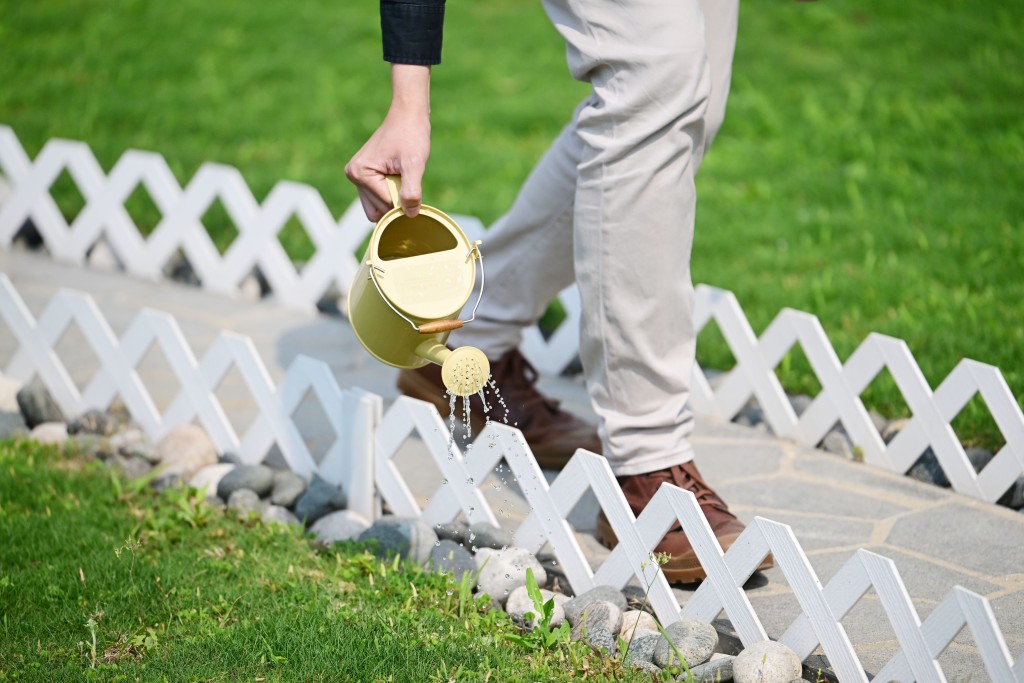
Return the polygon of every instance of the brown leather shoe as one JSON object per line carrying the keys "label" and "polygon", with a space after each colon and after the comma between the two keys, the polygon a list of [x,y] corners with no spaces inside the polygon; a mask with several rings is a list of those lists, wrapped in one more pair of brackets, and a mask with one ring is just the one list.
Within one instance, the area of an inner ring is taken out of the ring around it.
{"label": "brown leather shoe", "polygon": [[[521,430],[540,467],[547,469],[562,469],[579,447],[600,454],[601,446],[596,427],[559,408],[559,402],[543,395],[534,387],[539,374],[517,349],[513,349],[491,364],[492,377],[505,403],[504,407],[492,396],[488,395],[489,413],[485,412],[478,396],[470,397],[471,426],[476,433],[485,425],[487,414],[493,421],[506,423]],[[449,404],[438,365],[430,364],[415,370],[403,370],[398,377],[397,387],[406,395],[433,403],[444,418],[449,416]],[[461,410],[461,402],[455,410]]]}
{"label": "brown leather shoe", "polygon": [[[618,481],[634,514],[638,516],[663,483],[668,482],[694,493],[703,512],[724,551],[728,549],[745,527],[729,510],[725,502],[706,484],[694,463],[690,462],[646,474],[619,477]],[[671,557],[662,570],[670,583],[689,583],[703,580],[706,575],[689,540],[683,532],[681,526],[676,525],[655,549],[655,553],[668,553]],[[608,548],[614,548],[618,540],[602,510],[597,519],[597,536],[599,541]],[[770,554],[757,569],[762,570],[773,567],[773,559]]]}

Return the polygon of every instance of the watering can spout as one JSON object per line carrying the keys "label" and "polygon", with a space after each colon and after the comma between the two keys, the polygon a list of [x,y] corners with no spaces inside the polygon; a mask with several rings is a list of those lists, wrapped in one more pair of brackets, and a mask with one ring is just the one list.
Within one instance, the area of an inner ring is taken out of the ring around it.
{"label": "watering can spout", "polygon": [[415,351],[417,356],[441,366],[443,383],[451,394],[459,396],[470,396],[483,390],[490,376],[489,362],[484,354],[475,347],[465,346],[452,350],[432,338],[419,344]]}

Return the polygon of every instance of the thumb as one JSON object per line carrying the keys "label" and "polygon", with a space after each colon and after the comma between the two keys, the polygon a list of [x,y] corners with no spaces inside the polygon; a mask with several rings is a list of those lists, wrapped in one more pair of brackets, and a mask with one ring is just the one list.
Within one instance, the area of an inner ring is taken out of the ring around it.
{"label": "thumb", "polygon": [[403,168],[401,187],[399,195],[401,205],[404,213],[410,217],[415,217],[419,213],[422,201],[422,185],[423,167]]}

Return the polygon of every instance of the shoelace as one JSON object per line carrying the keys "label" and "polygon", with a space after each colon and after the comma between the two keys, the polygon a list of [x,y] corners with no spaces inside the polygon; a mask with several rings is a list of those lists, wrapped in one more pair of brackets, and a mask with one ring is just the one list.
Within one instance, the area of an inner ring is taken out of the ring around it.
{"label": "shoelace", "polygon": [[677,466],[670,469],[671,481],[681,488],[691,491],[695,496],[699,505],[703,507],[707,505],[726,513],[728,508],[724,501],[708,486],[698,474],[689,472],[681,466]]}

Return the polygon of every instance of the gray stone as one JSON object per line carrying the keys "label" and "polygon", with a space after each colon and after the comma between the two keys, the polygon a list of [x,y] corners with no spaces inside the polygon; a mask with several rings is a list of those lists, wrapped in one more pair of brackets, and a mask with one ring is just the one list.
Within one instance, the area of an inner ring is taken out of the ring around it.
{"label": "gray stone", "polygon": [[164,275],[169,279],[194,286],[199,286],[201,282],[188,260],[180,249],[174,253],[174,254],[165,264],[163,268]]}
{"label": "gray stone", "polygon": [[538,585],[545,585],[547,581],[547,574],[535,556],[526,549],[514,547],[501,550],[482,548],[475,555],[476,567],[481,570],[478,582],[478,589],[496,599],[500,604],[504,604],[508,596],[515,588],[526,585],[526,571],[531,568]]}
{"label": "gray stone", "polygon": [[443,539],[451,540],[458,544],[464,544],[468,543],[470,530],[468,525],[456,521],[451,523],[439,523],[435,525],[434,529],[439,539]]}
{"label": "gray stone", "polygon": [[29,434],[29,438],[43,444],[53,444],[57,445],[66,443],[68,439],[67,426],[62,422],[47,422],[36,425]]}
{"label": "gray stone", "polygon": [[965,453],[976,472],[980,472],[992,459],[995,455],[992,451],[982,448],[970,447],[965,449]]}
{"label": "gray stone", "polygon": [[627,664],[633,668],[655,676],[663,671],[652,662],[642,661],[632,661]]}
{"label": "gray stone", "polygon": [[846,433],[834,429],[827,433],[821,443],[821,448],[827,452],[842,456],[847,459],[853,460],[854,456],[853,443]]}
{"label": "gray stone", "polygon": [[623,620],[622,611],[615,605],[609,602],[597,601],[589,605],[578,620],[573,624],[572,633],[572,640],[584,640],[597,647],[603,648],[613,655],[617,650],[617,635],[621,629]]}
{"label": "gray stone", "polygon": [[813,397],[803,394],[798,395],[793,395],[789,397],[789,400],[793,409],[797,416],[801,415],[813,401]]}
{"label": "gray stone", "polygon": [[365,531],[370,528],[371,524],[365,517],[353,511],[347,510],[340,510],[329,513],[318,519],[309,529],[316,537],[318,541],[328,546],[336,542],[352,540],[358,537]]}
{"label": "gray stone", "polygon": [[571,624],[575,625],[582,616],[584,612],[591,604],[602,601],[615,605],[622,613],[628,609],[626,598],[619,590],[609,586],[601,585],[571,599],[567,604],[565,609],[567,618]]}
{"label": "gray stone", "polygon": [[172,473],[159,475],[150,483],[153,490],[159,493],[168,489],[181,487],[184,483],[184,479],[178,474]]}
{"label": "gray stone", "polygon": [[291,470],[275,470],[273,477],[273,482],[270,499],[273,504],[287,508],[294,507],[298,499],[306,490],[306,481]]}
{"label": "gray stone", "polygon": [[621,591],[626,600],[627,609],[634,610],[642,610],[653,613],[653,609],[650,604],[647,594],[647,590],[640,586],[633,584],[627,584]]}
{"label": "gray stone", "polygon": [[868,415],[875,429],[881,434],[886,428],[888,426],[889,420],[877,412],[872,410],[873,411],[868,411]]}
{"label": "gray stone", "polygon": [[[665,633],[690,667],[700,665],[709,660],[718,642],[718,635],[714,628],[708,624],[693,620],[681,620],[674,623],[665,628]],[[655,650],[654,663],[663,668],[668,665],[671,656],[672,661],[676,661],[676,653],[663,638]]]}
{"label": "gray stone", "polygon": [[418,564],[423,564],[429,559],[431,550],[438,539],[428,524],[418,518],[385,517],[375,523],[359,535],[358,542],[377,541],[377,555],[386,558],[396,554]]}
{"label": "gray stone", "polygon": [[630,610],[623,613],[623,621],[621,630],[619,636],[627,642],[635,638],[634,632],[639,635],[645,632],[651,632],[658,633],[658,629],[657,622],[652,614],[645,611],[634,610]]}
{"label": "gray stone", "polygon": [[65,423],[67,418],[53,399],[47,388],[37,377],[21,388],[16,395],[17,403],[28,428],[32,429],[41,424],[52,422]]}
{"label": "gray stone", "polygon": [[213,443],[203,429],[192,424],[186,424],[173,429],[156,443],[156,453],[159,459],[162,475],[175,474],[186,480],[204,467],[218,462],[217,451]]}
{"label": "gray stone", "polygon": [[84,434],[81,433],[69,436],[68,443],[76,452],[94,458],[104,460],[118,453],[109,447],[108,439],[103,437],[92,434]]}
{"label": "gray stone", "polygon": [[487,548],[498,549],[510,547],[515,544],[511,533],[498,527],[485,522],[479,522],[470,526],[469,532],[468,545],[478,548]]}
{"label": "gray stone", "polygon": [[[505,605],[505,610],[515,622],[523,624],[528,628],[532,628],[537,618],[541,615],[524,585],[511,591]],[[540,589],[542,599],[545,604],[550,600],[554,600],[552,615],[549,624],[551,628],[558,627],[565,620],[564,605],[569,598],[563,594],[557,593],[544,589]],[[527,613],[532,613],[533,617],[529,619],[524,618]]]}
{"label": "gray stone", "polygon": [[334,511],[345,507],[347,500],[344,492],[341,487],[330,484],[318,476],[314,475],[307,489],[297,500],[295,504],[295,514],[308,525],[327,514]]}
{"label": "gray stone", "polygon": [[654,665],[654,661],[655,651],[659,642],[664,640],[663,636],[659,633],[648,633],[640,632],[628,646],[625,657],[625,661],[632,664],[640,662],[646,662]]}
{"label": "gray stone", "polygon": [[68,424],[68,433],[73,435],[81,433],[98,435],[103,436],[109,436],[113,434],[117,425],[112,418],[103,411],[96,409],[91,409],[72,419]]}
{"label": "gray stone", "polygon": [[145,477],[152,471],[153,467],[149,462],[144,459],[135,457],[126,457],[119,454],[115,454],[105,461],[107,467],[114,467],[124,474],[128,479],[139,479]]}
{"label": "gray stone", "polygon": [[154,445],[147,435],[141,430],[136,428],[129,428],[111,435],[107,441],[108,445],[112,452],[128,457],[142,457],[152,464],[160,462]]}
{"label": "gray stone", "polygon": [[237,465],[246,464],[240,455],[232,451],[227,451],[220,454],[218,459],[220,463],[225,463]]}
{"label": "gray stone", "polygon": [[760,641],[744,649],[733,661],[733,679],[735,683],[786,683],[801,678],[802,669],[800,660],[792,650],[783,644],[772,641]]}
{"label": "gray stone", "polygon": [[467,549],[460,544],[448,539],[440,539],[431,550],[428,563],[434,570],[453,575],[457,583],[462,581],[463,575],[475,572],[476,568],[473,556]]}
{"label": "gray stone", "polygon": [[220,480],[235,467],[235,465],[219,463],[207,466],[197,472],[189,479],[188,485],[198,490],[205,490],[207,496],[216,496]]}
{"label": "gray stone", "polygon": [[882,431],[881,434],[883,441],[887,444],[891,442],[898,434],[903,429],[909,424],[909,418],[899,418],[888,422]]}
{"label": "gray stone", "polygon": [[301,521],[290,511],[284,507],[276,505],[267,505],[262,514],[261,519],[264,524],[279,524],[291,526],[302,526]]}
{"label": "gray stone", "polygon": [[906,475],[916,480],[943,487],[949,487],[950,483],[939,463],[932,449],[929,447],[915,462],[907,472]]}
{"label": "gray stone", "polygon": [[759,405],[747,405],[733,418],[733,422],[748,427],[758,427],[765,423],[764,413],[762,409]]}
{"label": "gray stone", "polygon": [[[703,664],[691,667],[690,672],[695,683],[715,683],[732,680],[733,676],[733,663],[736,656],[726,655],[713,655],[711,660]],[[689,678],[683,674],[676,680],[689,680]]]}
{"label": "gray stone", "polygon": [[238,465],[224,475],[220,480],[217,486],[216,493],[220,497],[228,500],[233,492],[240,489],[248,489],[253,491],[261,498],[269,494],[273,486],[274,471],[263,465]]}
{"label": "gray stone", "polygon": [[227,500],[227,507],[229,511],[235,512],[240,519],[248,519],[251,515],[261,516],[263,511],[263,505],[258,495],[253,491],[246,489],[236,489]]}
{"label": "gray stone", "polygon": [[1017,510],[1024,508],[1024,476],[1020,476],[1013,484],[998,500],[998,504]]}
{"label": "gray stone", "polygon": [[28,431],[24,418],[20,411],[5,411],[0,411],[0,439],[5,439],[14,437],[27,435]]}

